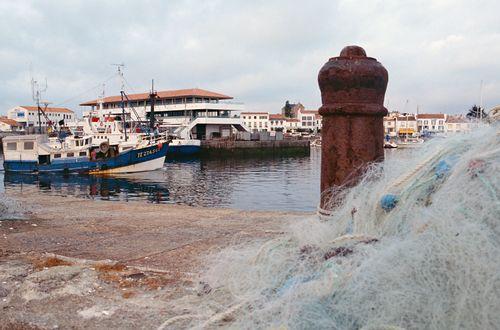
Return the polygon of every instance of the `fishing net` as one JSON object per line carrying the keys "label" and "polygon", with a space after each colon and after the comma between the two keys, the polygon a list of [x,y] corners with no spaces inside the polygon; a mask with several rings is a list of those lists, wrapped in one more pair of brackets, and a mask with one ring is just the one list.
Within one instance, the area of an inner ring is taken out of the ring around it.
{"label": "fishing net", "polygon": [[[388,158],[384,163],[370,168],[360,184],[353,188],[341,191],[328,207],[334,210],[326,217],[313,216],[288,224],[283,235],[269,241],[246,244],[225,250],[215,256],[214,261],[201,280],[205,289],[200,298],[184,305],[190,312],[178,319],[184,326],[199,327],[222,326],[230,328],[315,329],[492,329],[500,327],[500,233],[499,172],[500,144],[496,126],[490,126],[474,132],[444,139],[435,139],[412,151],[397,150],[398,156]],[[173,320],[163,326],[180,326]]]}

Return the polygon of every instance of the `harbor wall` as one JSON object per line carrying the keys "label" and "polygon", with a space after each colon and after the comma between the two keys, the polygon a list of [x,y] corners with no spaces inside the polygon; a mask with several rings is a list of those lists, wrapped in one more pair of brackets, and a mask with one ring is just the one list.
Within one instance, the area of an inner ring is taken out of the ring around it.
{"label": "harbor wall", "polygon": [[201,156],[266,156],[270,155],[281,156],[308,155],[310,151],[310,140],[298,140],[286,139],[284,140],[244,141],[234,140],[205,140],[201,141]]}

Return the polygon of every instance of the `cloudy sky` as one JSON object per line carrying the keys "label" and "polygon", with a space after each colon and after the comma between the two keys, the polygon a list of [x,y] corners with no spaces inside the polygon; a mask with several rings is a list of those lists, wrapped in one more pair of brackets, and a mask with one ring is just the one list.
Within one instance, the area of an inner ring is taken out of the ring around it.
{"label": "cloudy sky", "polygon": [[377,58],[389,71],[389,83],[385,104],[392,110],[413,111],[419,105],[422,112],[464,113],[472,104],[480,102],[480,85],[483,80],[483,104],[487,108],[500,104],[500,1],[429,0],[415,1],[392,0],[370,1],[339,0],[277,1],[269,0],[239,1],[205,0],[123,1],[71,0],[49,1],[0,0],[0,114],[13,106],[31,104],[30,76],[49,83],[44,98],[54,105],[68,106],[79,112],[79,103],[96,98],[106,80],[106,95],[119,94],[119,86],[112,63],[124,63],[129,93],[147,91],[153,77],[158,90],[198,87],[230,95],[245,103],[246,109],[278,112],[285,101],[300,102],[308,108],[317,108],[321,104],[316,74],[329,57],[336,56],[345,45],[358,44],[365,48],[369,56]]}

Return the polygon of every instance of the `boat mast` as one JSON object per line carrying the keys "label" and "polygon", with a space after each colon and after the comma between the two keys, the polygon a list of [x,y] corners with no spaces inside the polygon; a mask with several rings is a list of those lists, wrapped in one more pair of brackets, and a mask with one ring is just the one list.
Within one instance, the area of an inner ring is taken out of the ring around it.
{"label": "boat mast", "polygon": [[483,80],[481,80],[480,85],[480,100],[479,111],[479,115],[478,117],[480,122],[482,120],[482,116],[483,108],[482,109],[483,103],[483,91],[482,93],[483,87]]}
{"label": "boat mast", "polygon": [[155,111],[154,113],[155,102],[157,97],[157,93],[154,89],[154,79],[152,79],[152,84],[151,91],[149,97],[150,95],[150,129],[152,130],[154,129],[155,121]]}
{"label": "boat mast", "polygon": [[125,115],[124,103],[124,99],[125,95],[124,88],[125,83],[122,69],[124,66],[123,62],[120,64],[111,64],[117,67],[118,75],[120,77],[121,85],[120,92],[121,96],[121,100],[120,104],[122,111],[122,118],[124,137],[125,141],[128,141],[128,138],[126,128],[126,123],[127,123]]}
{"label": "boat mast", "polygon": [[38,120],[38,126],[39,134],[43,133],[42,132],[41,121],[41,116],[43,111],[40,105],[41,98],[41,94],[47,90],[47,80],[45,80],[45,85],[43,89],[40,89],[40,87],[37,81],[32,77],[31,79],[32,97],[32,98],[35,102],[37,106]]}

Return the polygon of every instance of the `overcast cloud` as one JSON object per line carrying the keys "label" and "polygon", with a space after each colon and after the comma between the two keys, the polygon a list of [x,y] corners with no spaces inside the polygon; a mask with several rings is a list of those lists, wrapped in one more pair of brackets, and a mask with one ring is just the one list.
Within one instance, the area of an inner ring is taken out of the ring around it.
{"label": "overcast cloud", "polygon": [[[198,87],[230,95],[245,103],[246,109],[278,112],[285,101],[301,102],[308,108],[317,108],[321,104],[316,74],[329,57],[337,56],[344,45],[359,44],[389,70],[389,84],[385,104],[392,110],[415,111],[417,105],[425,112],[463,113],[480,99],[480,83],[483,79],[483,104],[487,109],[500,103],[500,2],[448,0],[408,1],[395,0],[373,1],[271,1],[220,1],[216,0],[182,1],[12,1],[0,0],[0,114],[13,106],[31,104],[30,77],[30,63],[36,79],[43,80],[46,76],[49,87],[44,97],[54,105],[65,105],[79,112],[79,103],[96,98],[100,89],[98,85],[114,74],[115,68],[109,64],[124,62],[129,93],[147,91],[153,77],[159,90]],[[117,78],[106,82],[106,95],[119,94]]]}

